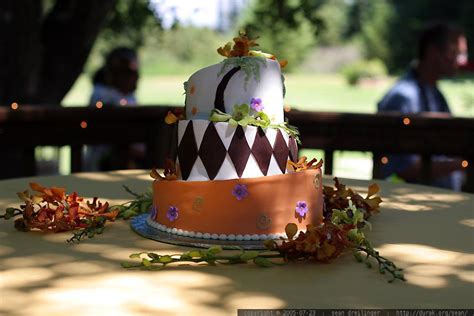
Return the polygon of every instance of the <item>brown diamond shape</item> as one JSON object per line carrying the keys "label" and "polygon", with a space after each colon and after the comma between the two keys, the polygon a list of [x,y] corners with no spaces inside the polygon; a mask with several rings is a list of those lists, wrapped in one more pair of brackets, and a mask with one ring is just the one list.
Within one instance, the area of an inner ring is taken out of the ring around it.
{"label": "brown diamond shape", "polygon": [[236,171],[239,178],[241,177],[245,168],[250,155],[251,151],[246,139],[244,130],[243,130],[242,126],[238,126],[234,134],[229,147],[228,150],[229,155],[234,165]]}
{"label": "brown diamond shape", "polygon": [[292,136],[291,138],[290,136],[289,141],[290,157],[291,161],[296,162],[298,161],[298,149],[296,141]]}
{"label": "brown diamond shape", "polygon": [[193,166],[198,156],[197,144],[196,143],[193,126],[193,122],[189,121],[184,134],[180,143],[178,147],[178,157],[183,180],[187,180],[189,176]]}
{"label": "brown diamond shape", "polygon": [[267,175],[268,170],[271,158],[273,151],[273,149],[266,136],[264,131],[259,127],[257,131],[256,136],[254,142],[252,146],[252,153],[255,158],[260,169],[264,175]]}
{"label": "brown diamond shape", "polygon": [[199,155],[207,172],[209,179],[213,180],[217,174],[225,158],[227,152],[225,147],[221,140],[217,131],[214,125],[214,123],[210,122],[203,136],[203,140],[199,149]]}
{"label": "brown diamond shape", "polygon": [[289,149],[283,136],[279,128],[277,131],[276,136],[273,148],[273,154],[278,165],[283,174],[284,172],[285,174],[289,153]]}

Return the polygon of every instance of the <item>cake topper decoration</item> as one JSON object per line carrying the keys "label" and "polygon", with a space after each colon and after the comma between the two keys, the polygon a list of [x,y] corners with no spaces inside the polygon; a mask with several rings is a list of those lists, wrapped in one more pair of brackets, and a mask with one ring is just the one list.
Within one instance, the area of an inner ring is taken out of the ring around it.
{"label": "cake topper decoration", "polygon": [[[217,92],[222,94],[228,82],[233,75],[240,70],[245,71],[244,86],[246,91],[248,82],[252,75],[256,81],[260,81],[260,72],[259,70],[260,66],[266,67],[266,59],[274,60],[278,62],[281,68],[284,68],[287,64],[287,60],[278,61],[275,55],[249,49],[252,47],[257,46],[256,39],[251,39],[246,35],[245,31],[240,31],[238,36],[233,39],[234,43],[228,42],[225,46],[217,48],[217,52],[221,55],[228,58],[223,61],[222,68],[218,75],[221,75],[230,66],[234,66],[224,77],[219,85],[219,86],[224,85],[224,88],[217,89]],[[224,112],[225,112],[221,107],[214,106]],[[216,102],[218,96],[216,92]]]}
{"label": "cake topper decoration", "polygon": [[219,54],[225,57],[235,57],[250,56],[250,47],[258,46],[255,39],[249,39],[246,35],[246,31],[239,31],[239,36],[233,38],[234,44],[231,42],[226,43],[225,47],[220,47],[216,50]]}
{"label": "cake topper decoration", "polygon": [[[268,59],[277,60],[276,56],[272,54],[261,52],[263,51],[251,50],[250,47],[260,46],[256,41],[258,38],[251,39],[247,36],[245,30],[240,30],[238,36],[233,39],[234,43],[228,42],[225,46],[217,48],[217,52],[221,55],[228,58],[237,57],[247,57],[245,56],[268,58]],[[283,61],[278,61],[282,69],[289,63],[285,60],[281,60]]]}

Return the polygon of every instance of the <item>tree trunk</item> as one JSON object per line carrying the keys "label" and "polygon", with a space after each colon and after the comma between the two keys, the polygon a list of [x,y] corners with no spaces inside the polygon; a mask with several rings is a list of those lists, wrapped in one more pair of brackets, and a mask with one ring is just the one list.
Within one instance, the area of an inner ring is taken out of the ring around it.
{"label": "tree trunk", "polygon": [[14,102],[21,103],[46,104],[59,104],[82,71],[93,44],[107,16],[115,4],[116,0],[57,0],[53,7],[44,18],[43,13],[42,0],[1,0],[0,5],[0,58],[4,63],[0,72],[0,105],[8,105]]}
{"label": "tree trunk", "polygon": [[23,103],[30,100],[36,85],[41,53],[40,30],[41,30],[42,10],[41,1],[17,0],[7,0],[5,1],[0,1],[0,60],[2,64],[0,74],[0,105],[9,105],[13,102]]}
{"label": "tree trunk", "polygon": [[[48,14],[44,16],[42,0],[0,0],[0,59],[2,63],[0,73],[0,105],[9,106],[13,101],[20,104],[59,104],[80,74],[100,30],[106,18],[107,14],[115,4],[116,0],[57,0]],[[35,174],[34,147],[25,148],[20,145],[2,148],[0,158],[0,179],[17,176],[30,176]]]}

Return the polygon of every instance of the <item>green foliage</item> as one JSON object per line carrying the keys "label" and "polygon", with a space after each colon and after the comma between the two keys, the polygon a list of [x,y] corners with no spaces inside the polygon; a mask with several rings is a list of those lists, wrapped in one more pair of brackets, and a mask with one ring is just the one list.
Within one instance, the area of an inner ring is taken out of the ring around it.
{"label": "green foliage", "polygon": [[362,41],[365,55],[367,59],[372,59],[376,58],[381,60],[386,64],[389,62],[391,50],[388,37],[390,23],[393,17],[393,9],[388,1],[389,0],[380,0],[378,1],[369,1],[368,4],[361,17],[363,22],[360,36]]}
{"label": "green foliage", "polygon": [[348,11],[349,7],[345,0],[332,0],[324,3],[321,7],[318,13],[323,20],[323,25],[321,30],[317,38],[317,45],[332,46],[340,44],[345,40],[344,36],[348,27]]}
{"label": "green foliage", "polygon": [[143,47],[149,45],[152,39],[158,37],[163,31],[160,17],[156,15],[149,5],[149,0],[118,0],[112,11],[109,14],[100,33],[99,34],[93,48],[84,71],[91,74],[104,65],[105,56],[113,49],[120,46],[129,47],[138,50]]}
{"label": "green foliage", "polygon": [[345,78],[348,84],[352,85],[356,85],[360,79],[367,78],[374,78],[384,76],[387,74],[387,70],[385,66],[381,60],[377,59],[373,59],[368,61],[364,60],[349,65],[345,67],[341,71]]}
{"label": "green foliage", "polygon": [[143,74],[190,74],[200,68],[222,61],[223,57],[217,53],[217,48],[223,45],[229,39],[215,31],[207,28],[199,28],[188,26],[185,27],[177,25],[177,26],[160,34],[150,39],[149,44],[143,49],[141,55],[142,63],[148,66],[142,69]]}
{"label": "green foliage", "polygon": [[152,10],[149,5],[149,0],[119,0],[110,14],[100,35],[103,40],[115,46],[121,45],[134,47],[136,48],[144,45],[147,37],[152,34],[162,31],[161,20]]}
{"label": "green foliage", "polygon": [[260,45],[259,49],[266,52],[274,54],[280,59],[285,59],[291,61],[284,70],[294,70],[301,63],[311,47],[315,44],[315,36],[323,25],[323,21],[318,12],[324,1],[317,1],[297,0],[289,1],[267,0],[256,1],[250,9],[249,15],[242,28],[245,29],[250,37],[260,37],[258,41]]}
{"label": "green foliage", "polygon": [[349,9],[347,34],[352,35],[359,34],[367,58],[379,58],[385,63],[390,72],[399,71],[406,68],[412,59],[416,58],[416,53],[418,37],[421,31],[428,23],[438,21],[453,23],[463,28],[466,33],[469,42],[474,42],[474,6],[472,0],[458,0],[454,6],[453,2],[441,0],[426,0],[414,1],[402,0],[398,1],[392,0],[355,0]]}

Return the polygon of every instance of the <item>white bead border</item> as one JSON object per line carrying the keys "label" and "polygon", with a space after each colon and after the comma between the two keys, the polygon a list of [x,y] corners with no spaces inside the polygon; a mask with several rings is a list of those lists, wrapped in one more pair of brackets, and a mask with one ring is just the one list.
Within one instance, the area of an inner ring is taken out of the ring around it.
{"label": "white bead border", "polygon": [[204,239],[223,240],[227,240],[231,241],[235,240],[240,241],[254,241],[261,240],[278,239],[281,237],[286,238],[286,233],[266,234],[236,234],[238,235],[230,234],[229,235],[223,234],[214,234],[199,232],[189,231],[175,228],[171,228],[161,224],[155,221],[149,215],[146,221],[148,225],[154,228],[167,233],[174,234],[179,236],[195,238]]}

